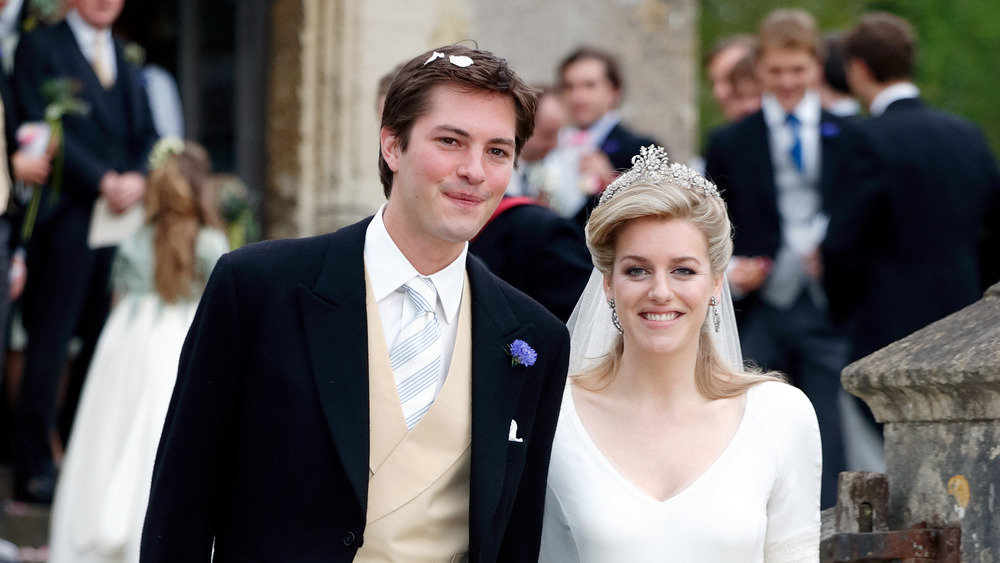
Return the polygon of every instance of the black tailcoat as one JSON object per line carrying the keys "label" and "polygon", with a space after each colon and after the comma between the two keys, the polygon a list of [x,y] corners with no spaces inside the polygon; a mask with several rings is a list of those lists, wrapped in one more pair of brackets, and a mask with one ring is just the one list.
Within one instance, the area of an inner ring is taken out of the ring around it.
{"label": "black tailcoat", "polygon": [[[315,238],[256,244],[224,256],[214,270],[182,352],[179,374],[159,448],[143,537],[142,562],[208,561],[214,545],[215,561],[351,561],[363,540],[369,480],[369,393],[366,318],[365,291],[363,252],[367,221]],[[538,305],[489,273],[479,260],[469,256],[467,267],[472,298],[472,422],[470,516],[471,561],[536,561],[549,457],[568,364],[569,339],[564,325]],[[534,367],[512,366],[507,348],[514,339],[523,339],[539,353]],[[511,419],[516,420],[523,443],[508,441]]]}

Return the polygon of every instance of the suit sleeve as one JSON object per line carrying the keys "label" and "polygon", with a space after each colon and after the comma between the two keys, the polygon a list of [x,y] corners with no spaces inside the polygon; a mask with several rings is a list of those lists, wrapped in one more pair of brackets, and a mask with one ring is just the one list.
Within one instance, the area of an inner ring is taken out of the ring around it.
{"label": "suit sleeve", "polygon": [[536,419],[533,425],[524,468],[511,514],[500,547],[498,561],[537,561],[539,556],[543,511],[547,486],[547,478],[552,446],[568,369],[569,353],[569,339],[567,331],[562,327],[556,359],[551,365],[551,370],[546,373],[537,405]]}
{"label": "suit sleeve", "polygon": [[227,255],[221,258],[210,279],[182,351],[178,376],[162,433],[153,473],[151,491],[142,537],[141,561],[147,563],[183,561],[193,563],[210,561],[219,515],[220,497],[226,494],[226,476],[232,474],[231,463],[241,368],[240,319],[234,274]]}

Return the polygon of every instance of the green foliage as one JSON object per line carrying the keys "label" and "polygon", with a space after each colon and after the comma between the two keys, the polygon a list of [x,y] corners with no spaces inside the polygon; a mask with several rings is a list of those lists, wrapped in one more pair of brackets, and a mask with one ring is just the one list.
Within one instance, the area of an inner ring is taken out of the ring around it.
{"label": "green foliage", "polygon": [[[771,10],[788,7],[804,8],[816,17],[822,31],[847,30],[867,11],[887,11],[900,15],[913,23],[917,30],[919,45],[916,82],[925,98],[931,105],[974,121],[982,127],[995,152],[1000,152],[1000,105],[993,96],[1000,90],[1000,2],[992,0],[840,0],[833,2],[826,0],[758,0],[752,3],[741,0],[702,0],[701,37],[702,52],[707,52],[717,38],[737,33],[753,33],[758,22]],[[702,139],[706,139],[706,133],[723,122],[723,118],[711,97],[710,89],[703,73],[700,103]]]}

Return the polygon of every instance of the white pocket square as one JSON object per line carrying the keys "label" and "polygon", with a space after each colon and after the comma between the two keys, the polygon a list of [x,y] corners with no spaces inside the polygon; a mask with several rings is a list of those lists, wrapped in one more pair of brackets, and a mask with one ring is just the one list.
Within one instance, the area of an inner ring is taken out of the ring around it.
{"label": "white pocket square", "polygon": [[517,437],[517,421],[512,419],[510,426],[508,440],[511,442],[523,442],[523,438]]}

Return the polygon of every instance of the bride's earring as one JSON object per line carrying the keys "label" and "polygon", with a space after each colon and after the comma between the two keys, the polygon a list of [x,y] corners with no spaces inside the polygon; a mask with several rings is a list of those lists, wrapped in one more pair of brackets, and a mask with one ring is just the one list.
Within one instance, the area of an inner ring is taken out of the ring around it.
{"label": "bride's earring", "polygon": [[622,326],[619,320],[615,304],[615,299],[608,300],[608,306],[610,307],[611,311],[612,322],[619,334],[623,334]]}
{"label": "bride's earring", "polygon": [[719,332],[720,330],[721,319],[718,310],[718,302],[715,296],[712,296],[710,300],[710,305],[711,311],[715,332]]}

